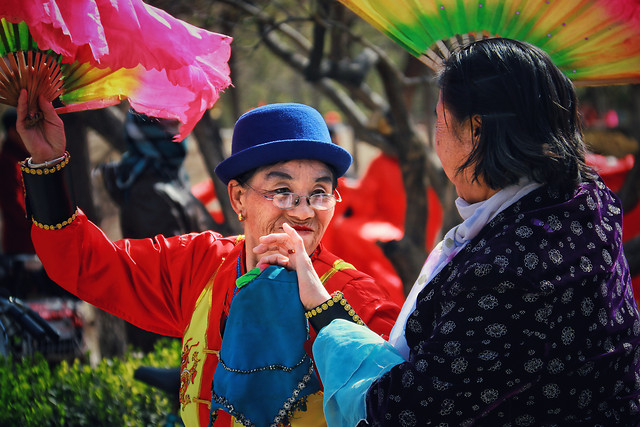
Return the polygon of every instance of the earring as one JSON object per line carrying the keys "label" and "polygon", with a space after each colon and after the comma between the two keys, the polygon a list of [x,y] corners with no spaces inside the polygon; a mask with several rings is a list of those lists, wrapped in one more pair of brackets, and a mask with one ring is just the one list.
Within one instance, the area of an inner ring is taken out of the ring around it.
{"label": "earring", "polygon": [[238,213],[238,220],[241,222],[245,221],[246,219],[242,213]]}

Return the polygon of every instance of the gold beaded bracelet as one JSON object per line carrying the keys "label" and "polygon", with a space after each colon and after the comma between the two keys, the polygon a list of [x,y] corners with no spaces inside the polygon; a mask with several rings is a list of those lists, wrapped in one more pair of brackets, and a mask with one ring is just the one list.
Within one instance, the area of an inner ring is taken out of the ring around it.
{"label": "gold beaded bracelet", "polygon": [[58,230],[72,223],[78,215],[78,208],[68,188],[69,183],[66,168],[70,161],[70,154],[66,150],[63,156],[43,163],[33,164],[29,158],[20,163],[25,190],[25,203],[28,215],[36,227],[47,230]]}
{"label": "gold beaded bracelet", "polygon": [[[310,319],[324,312],[325,313],[332,307],[339,307],[341,306],[348,315],[350,320],[360,325],[364,325],[364,323],[344,297],[343,292],[337,291],[333,294],[332,298],[312,309],[305,312],[305,318]],[[336,317],[344,318],[341,315]]]}
{"label": "gold beaded bracelet", "polygon": [[[69,153],[65,152],[63,156],[57,159],[35,165],[31,163],[31,156],[25,161],[21,163],[21,168],[22,172],[33,175],[45,175],[52,174],[62,169],[69,163],[70,159]],[[53,165],[50,168],[49,165]]]}
{"label": "gold beaded bracelet", "polygon": [[32,216],[32,221],[34,225],[35,225],[39,228],[47,230],[58,230],[72,223],[76,218],[78,214],[78,210],[76,207],[76,209],[72,216],[65,220],[60,223],[53,225],[49,225],[41,223],[37,221]]}

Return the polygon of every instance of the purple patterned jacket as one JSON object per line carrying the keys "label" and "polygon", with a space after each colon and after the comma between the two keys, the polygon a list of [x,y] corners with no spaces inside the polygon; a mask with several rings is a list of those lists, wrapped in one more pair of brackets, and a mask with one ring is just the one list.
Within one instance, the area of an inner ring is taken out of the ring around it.
{"label": "purple patterned jacket", "polygon": [[537,189],[498,215],[450,262],[418,296],[416,309],[407,320],[406,337],[411,351],[409,361],[396,366],[376,381],[367,393],[367,422],[372,425],[401,426],[441,425],[456,426],[484,425],[493,426],[640,425],[640,320],[622,247],[622,214],[619,201],[601,181],[582,184],[573,197],[554,192],[548,185]]}

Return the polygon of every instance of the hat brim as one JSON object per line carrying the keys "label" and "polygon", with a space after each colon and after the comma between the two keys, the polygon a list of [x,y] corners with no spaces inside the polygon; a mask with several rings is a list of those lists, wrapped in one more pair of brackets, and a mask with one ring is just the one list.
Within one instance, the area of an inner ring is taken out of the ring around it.
{"label": "hat brim", "polygon": [[298,140],[287,140],[273,141],[252,147],[235,154],[224,160],[215,168],[215,173],[225,184],[244,173],[259,167],[291,160],[304,159],[321,161],[333,167],[338,177],[344,175],[350,166],[353,158],[348,151],[336,144],[311,140]]}

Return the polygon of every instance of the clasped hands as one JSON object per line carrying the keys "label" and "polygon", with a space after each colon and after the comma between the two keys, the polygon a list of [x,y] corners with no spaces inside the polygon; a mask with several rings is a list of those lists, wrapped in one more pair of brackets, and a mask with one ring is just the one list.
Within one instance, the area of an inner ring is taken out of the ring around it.
{"label": "clasped hands", "polygon": [[322,284],[305,249],[303,240],[293,228],[285,223],[283,227],[284,233],[274,233],[260,237],[260,243],[252,250],[259,258],[257,266],[262,270],[271,265],[276,265],[284,267],[297,273],[300,298],[304,308],[309,310],[332,298]]}

